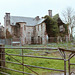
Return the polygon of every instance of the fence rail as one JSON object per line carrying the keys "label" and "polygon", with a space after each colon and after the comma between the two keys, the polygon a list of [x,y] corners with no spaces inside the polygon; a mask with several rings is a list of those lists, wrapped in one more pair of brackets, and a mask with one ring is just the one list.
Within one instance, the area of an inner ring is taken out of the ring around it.
{"label": "fence rail", "polygon": [[[6,48],[5,47],[0,47],[0,56],[1,58],[0,58],[1,60],[0,60],[0,63],[1,64],[0,67],[1,67],[1,69],[11,70],[11,71],[19,72],[19,73],[22,73],[24,75],[24,74],[27,74],[27,75],[34,75],[35,74],[35,75],[40,75],[36,72],[32,70],[30,67],[33,67],[33,68],[46,69],[47,70],[59,71],[59,72],[63,72],[64,73],[64,75],[66,75],[67,71],[66,71],[66,61],[67,61],[65,52],[70,52],[69,58],[68,58],[68,65],[69,67],[68,67],[69,73],[68,74],[71,75],[72,72],[71,72],[71,67],[70,67],[71,65],[75,65],[75,63],[70,63],[70,59],[73,58],[75,56],[75,50],[66,50],[66,49],[62,49],[62,48],[50,48],[49,46],[48,48],[42,48],[40,47],[40,48],[37,48],[35,47],[35,48],[25,47],[25,48],[10,48],[10,47]],[[40,66],[35,66],[35,65],[28,65],[28,64],[24,64],[24,59],[25,57],[36,58],[36,59],[39,58],[39,59],[49,59],[49,60],[52,59],[52,60],[60,60],[60,61],[63,60],[64,61],[64,70],[60,70],[60,69],[52,69],[52,68],[47,68],[47,67],[40,67]],[[29,49],[29,50],[48,50],[48,51],[51,51],[51,50],[53,51],[56,50],[59,51],[59,53],[62,55],[62,58],[51,58],[52,57],[32,56],[32,55],[24,55],[24,50],[28,50]],[[7,67],[2,65],[3,62],[5,63],[6,61],[7,63],[17,64],[17,65],[22,65],[22,71],[19,71],[19,70],[14,70],[15,69],[7,68]],[[21,50],[21,54],[11,54],[7,52],[2,50],[7,50],[7,49],[10,50],[13,49],[13,50],[19,50],[20,49]],[[2,58],[3,55],[7,55],[10,56],[11,58],[14,59],[16,62],[8,61]],[[26,72],[24,72],[24,67],[28,68],[30,71],[32,71],[34,74],[31,74],[31,73],[26,73]],[[22,57],[22,60],[20,61],[13,57],[14,56]],[[21,62],[21,61],[23,61]],[[2,71],[2,70],[1,71]],[[2,72],[1,73],[2,73]]]}

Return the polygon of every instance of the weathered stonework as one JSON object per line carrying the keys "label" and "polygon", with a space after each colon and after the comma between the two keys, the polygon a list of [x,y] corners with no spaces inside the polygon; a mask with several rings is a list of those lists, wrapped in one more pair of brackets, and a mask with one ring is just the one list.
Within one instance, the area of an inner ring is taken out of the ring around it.
{"label": "weathered stonework", "polygon": [[26,18],[22,17],[18,17],[14,16],[15,17],[10,16],[9,12],[8,15],[6,12],[6,15],[4,19],[5,28],[7,28],[4,30],[8,29],[8,30],[11,34],[13,37],[14,38],[20,38],[21,39],[21,43],[22,45],[29,44],[46,44],[47,42],[46,26],[45,22],[43,21],[46,19],[40,19],[38,15],[36,18],[30,18],[24,17]]}

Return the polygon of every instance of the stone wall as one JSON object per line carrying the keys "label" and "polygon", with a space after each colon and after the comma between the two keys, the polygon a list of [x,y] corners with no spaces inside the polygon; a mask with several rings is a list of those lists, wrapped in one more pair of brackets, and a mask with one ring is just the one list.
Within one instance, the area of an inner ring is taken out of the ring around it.
{"label": "stone wall", "polygon": [[[21,40],[21,44],[23,45],[28,44],[46,44],[47,40],[46,28],[46,24],[44,22],[38,25],[32,26],[28,26],[27,24],[27,27],[25,22],[19,22],[17,23],[21,26],[19,27],[16,23],[15,27],[14,25],[10,25],[10,13],[6,13],[6,16],[4,18],[5,32],[6,35],[6,29],[8,29],[8,31],[9,31],[11,35],[16,38],[17,37],[18,38],[22,39]],[[16,37],[15,37],[15,36],[16,36]]]}
{"label": "stone wall", "polygon": [[37,25],[35,29],[36,29],[35,34],[35,42],[39,44],[46,44],[47,40],[46,28],[46,24],[44,23]]}

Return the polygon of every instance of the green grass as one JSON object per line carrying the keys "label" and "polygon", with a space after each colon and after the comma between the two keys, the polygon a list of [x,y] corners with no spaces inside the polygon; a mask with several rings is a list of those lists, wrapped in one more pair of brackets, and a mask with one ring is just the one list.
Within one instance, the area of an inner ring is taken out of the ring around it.
{"label": "green grass", "polygon": [[[37,66],[51,68],[55,69],[59,69],[63,70],[64,68],[64,61],[63,60],[59,60],[45,59],[38,58],[24,57],[24,64],[32,65]],[[60,57],[61,58],[60,54],[59,53],[59,52],[48,54],[44,55],[46,51],[48,52],[52,52],[50,51],[45,50],[39,51],[28,50],[24,50],[23,51],[24,53],[22,54],[27,55],[39,56],[46,57],[54,57],[59,58]],[[65,48],[69,47],[70,48],[75,47],[69,43],[62,43],[58,44],[54,43],[53,44],[43,45],[28,45],[30,46],[27,45],[23,47],[61,47]],[[12,56],[13,57],[12,59],[10,55],[9,57],[7,54],[6,56],[6,61],[9,61],[19,63],[21,62],[22,64],[22,57],[16,56]],[[6,63],[6,67],[17,70],[22,71],[23,70],[23,66],[21,65],[14,64],[8,63]],[[42,75],[42,73],[49,72],[55,72],[51,70],[38,69],[36,68],[29,67],[29,68],[38,73],[40,74],[38,75]],[[11,49],[6,49],[6,53],[11,54],[21,54],[21,52],[22,50],[18,49],[17,50]],[[6,72],[12,75],[23,75],[22,73],[15,72],[13,71],[5,70]],[[31,73],[32,73],[25,65],[24,68],[24,72]],[[71,63],[75,63],[75,58],[72,58],[71,61]],[[71,68],[75,69],[75,68],[73,65]],[[68,61],[67,63],[67,68],[68,66]],[[24,75],[27,75],[25,73]],[[14,58],[15,58],[14,60],[13,58]],[[17,60],[19,61],[16,61]]]}

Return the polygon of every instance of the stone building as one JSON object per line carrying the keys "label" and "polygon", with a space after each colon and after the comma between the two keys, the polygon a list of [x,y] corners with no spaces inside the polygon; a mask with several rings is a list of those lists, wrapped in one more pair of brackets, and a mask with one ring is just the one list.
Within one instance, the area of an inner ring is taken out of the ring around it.
{"label": "stone building", "polygon": [[0,39],[3,39],[5,37],[4,34],[4,27],[3,24],[2,26],[0,22]]}
{"label": "stone building", "polygon": [[39,16],[35,17],[36,18],[27,17],[13,16],[10,15],[10,13],[6,13],[4,19],[5,32],[6,34],[7,29],[9,31],[12,36],[12,38],[20,38],[21,39],[21,43],[22,45],[29,44],[46,44],[47,42],[47,38],[48,36],[46,32],[46,25],[44,21],[46,20],[43,18],[39,18]]}

